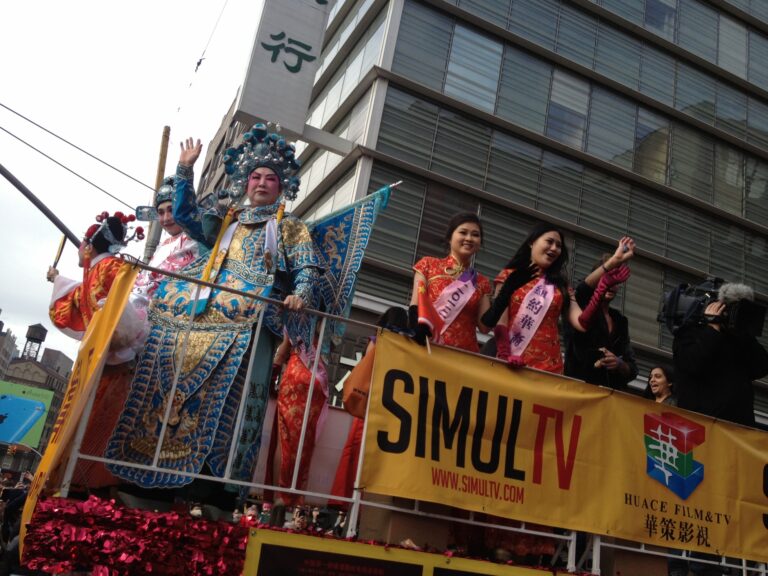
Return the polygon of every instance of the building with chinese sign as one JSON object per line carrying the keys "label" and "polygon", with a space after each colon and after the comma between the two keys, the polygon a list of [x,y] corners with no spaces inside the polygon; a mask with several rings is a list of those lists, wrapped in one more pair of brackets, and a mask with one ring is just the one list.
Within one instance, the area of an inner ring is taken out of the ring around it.
{"label": "building with chinese sign", "polygon": [[[354,315],[369,320],[388,305],[408,302],[413,265],[421,256],[441,254],[443,227],[453,212],[477,211],[485,225],[484,247],[475,260],[479,271],[493,278],[535,221],[544,219],[567,230],[571,278],[582,279],[602,253],[612,252],[617,239],[626,233],[637,240],[639,251],[632,265],[632,278],[614,303],[629,319],[632,342],[639,359],[641,389],[651,365],[670,359],[672,336],[656,319],[665,290],[714,275],[753,286],[763,302],[768,292],[768,109],[768,11],[760,1],[730,0],[712,5],[701,0],[452,0],[339,0],[331,7],[321,51],[309,52],[276,39],[261,50],[269,57],[280,55],[274,65],[293,68],[319,55],[306,124],[351,142],[353,151],[342,155],[312,144],[299,146],[303,163],[301,192],[291,209],[309,221],[389,183],[404,180],[376,225],[360,279]],[[225,185],[219,155],[247,127],[232,120],[241,116],[234,104],[208,151],[200,188],[204,195]],[[757,422],[768,425],[768,385],[761,381],[755,387]]]}

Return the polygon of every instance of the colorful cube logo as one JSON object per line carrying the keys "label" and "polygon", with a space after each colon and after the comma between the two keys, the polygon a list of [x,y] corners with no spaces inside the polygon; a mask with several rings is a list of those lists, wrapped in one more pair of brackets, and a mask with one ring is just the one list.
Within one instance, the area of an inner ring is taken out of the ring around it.
{"label": "colorful cube logo", "polygon": [[705,430],[703,426],[674,413],[666,412],[661,414],[644,414],[644,438],[647,460],[647,474],[665,486],[685,501],[704,479],[704,465],[694,460],[693,449],[705,441]]}

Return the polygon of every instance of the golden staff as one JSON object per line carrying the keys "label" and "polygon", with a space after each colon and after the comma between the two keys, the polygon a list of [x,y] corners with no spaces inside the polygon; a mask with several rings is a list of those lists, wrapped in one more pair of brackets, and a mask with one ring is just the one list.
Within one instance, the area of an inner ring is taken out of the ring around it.
{"label": "golden staff", "polygon": [[57,267],[59,261],[63,251],[67,238],[66,234],[64,235],[63,235],[59,245],[58,248],[52,267],[55,268]]}

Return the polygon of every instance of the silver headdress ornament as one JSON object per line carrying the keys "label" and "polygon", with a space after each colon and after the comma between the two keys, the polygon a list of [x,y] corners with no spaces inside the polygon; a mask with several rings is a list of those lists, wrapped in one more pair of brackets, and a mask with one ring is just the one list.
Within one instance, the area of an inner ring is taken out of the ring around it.
{"label": "silver headdress ornament", "polygon": [[156,194],[154,205],[156,209],[162,203],[170,201],[172,202],[174,197],[176,184],[175,176],[169,176],[164,178],[162,183]]}
{"label": "silver headdress ornament", "polygon": [[294,200],[299,190],[300,180],[297,175],[301,163],[295,158],[295,147],[291,144],[287,144],[283,136],[278,133],[279,127],[275,127],[275,132],[270,132],[266,124],[258,123],[252,127],[250,131],[243,134],[243,142],[240,146],[226,150],[223,157],[226,172],[232,181],[231,197],[240,199],[246,190],[249,176],[256,169],[260,167],[267,167],[274,171],[280,180],[282,196],[287,200]]}

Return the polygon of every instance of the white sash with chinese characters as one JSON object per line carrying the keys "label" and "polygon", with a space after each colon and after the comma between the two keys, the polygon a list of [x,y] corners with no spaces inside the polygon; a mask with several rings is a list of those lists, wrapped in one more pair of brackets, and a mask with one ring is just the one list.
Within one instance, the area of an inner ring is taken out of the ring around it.
{"label": "white sash with chinese characters", "polygon": [[509,328],[511,355],[521,356],[527,347],[541,323],[554,299],[555,288],[554,284],[549,283],[542,277],[526,295],[514,319]]}
{"label": "white sash with chinese characters", "polygon": [[434,303],[435,310],[444,322],[440,334],[441,336],[456,318],[464,307],[470,300],[476,289],[476,282],[477,274],[474,269],[470,268],[460,275],[460,277],[452,282],[443,289]]}

